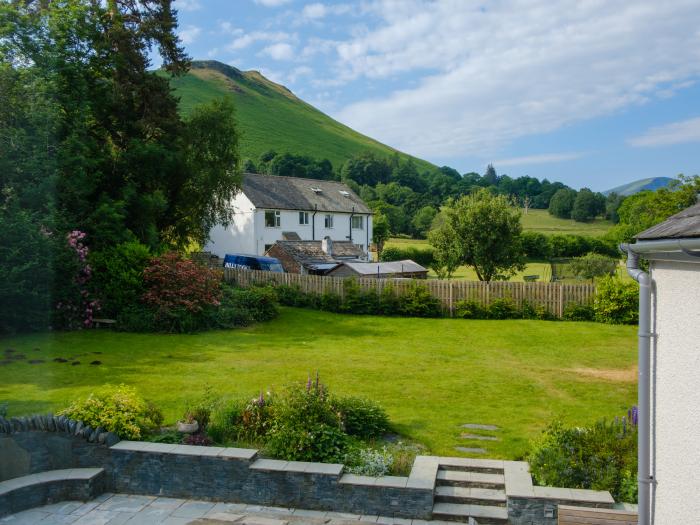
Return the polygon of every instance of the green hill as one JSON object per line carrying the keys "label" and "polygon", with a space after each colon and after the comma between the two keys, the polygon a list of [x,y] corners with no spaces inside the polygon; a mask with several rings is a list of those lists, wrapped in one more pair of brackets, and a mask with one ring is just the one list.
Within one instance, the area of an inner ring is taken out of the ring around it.
{"label": "green hill", "polygon": [[[270,150],[309,156],[320,160],[326,158],[331,161],[335,169],[339,169],[344,161],[360,152],[369,151],[385,158],[394,155],[397,150],[363,135],[336,121],[297,97],[288,89],[267,79],[257,71],[243,71],[216,61],[193,61],[191,70],[187,75],[172,79],[171,83],[180,99],[180,108],[185,115],[197,105],[224,96],[233,97],[241,132],[241,157],[256,160],[263,153]],[[420,159],[413,158],[420,170],[435,168],[432,164]],[[401,158],[408,159],[409,155],[399,152]]]}
{"label": "green hill", "polygon": [[622,185],[612,189],[603,192],[604,196],[614,192],[623,196],[628,196],[646,190],[654,191],[660,188],[668,186],[670,182],[674,180],[674,179],[667,177],[657,177],[651,178],[642,179]]}

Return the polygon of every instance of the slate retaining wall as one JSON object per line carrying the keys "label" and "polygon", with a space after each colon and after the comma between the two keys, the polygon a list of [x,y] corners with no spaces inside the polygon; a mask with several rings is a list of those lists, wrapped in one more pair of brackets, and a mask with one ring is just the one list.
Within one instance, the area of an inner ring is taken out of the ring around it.
{"label": "slate retaining wall", "polygon": [[161,444],[147,442],[121,441],[113,434],[62,417],[48,416],[33,416],[26,418],[0,419],[0,481],[49,470],[83,467],[100,467],[106,470],[106,490],[126,493],[204,499],[215,501],[248,503],[410,518],[430,518],[438,463],[429,457],[418,457],[409,477],[384,476],[378,478],[343,474],[343,465],[272,460],[258,458],[257,450],[247,449]]}

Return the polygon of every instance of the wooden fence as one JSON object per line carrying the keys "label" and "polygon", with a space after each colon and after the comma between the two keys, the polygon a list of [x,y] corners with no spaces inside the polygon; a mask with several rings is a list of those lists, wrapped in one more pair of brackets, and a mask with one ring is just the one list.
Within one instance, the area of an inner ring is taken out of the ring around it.
{"label": "wooden fence", "polygon": [[[572,303],[588,305],[592,303],[596,288],[594,284],[571,284],[544,282],[490,282],[451,280],[417,280],[420,284],[425,285],[432,295],[440,300],[446,312],[452,316],[456,302],[463,300],[473,300],[484,306],[490,305],[494,299],[510,298],[520,309],[525,302],[533,306],[542,306],[557,317],[562,317],[565,307]],[[260,271],[235,268],[224,268],[224,280],[246,287],[255,284],[270,284],[294,286],[306,293],[321,294],[329,292],[344,296],[344,283],[347,278]],[[412,284],[411,280],[361,278],[355,280],[363,291],[380,293],[390,282],[397,296],[403,295]]]}

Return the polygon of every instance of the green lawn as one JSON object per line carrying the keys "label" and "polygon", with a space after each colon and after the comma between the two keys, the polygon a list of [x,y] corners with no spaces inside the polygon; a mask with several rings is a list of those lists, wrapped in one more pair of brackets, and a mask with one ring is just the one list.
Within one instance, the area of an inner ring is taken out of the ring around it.
{"label": "green lawn", "polygon": [[[483,423],[500,425],[500,442],[485,442],[489,457],[517,458],[527,451],[528,443],[554,416],[579,425],[624,413],[636,400],[635,327],[582,323],[531,321],[474,321],[443,319],[406,319],[341,315],[285,307],[277,320],[246,329],[213,332],[197,335],[148,335],[117,333],[103,330],[21,336],[1,339],[1,351],[11,348],[27,355],[27,360],[0,365],[0,402],[8,402],[10,415],[56,410],[105,383],[134,385],[164,410],[167,422],[173,423],[181,414],[188,398],[200,395],[207,384],[223,396],[252,396],[262,389],[274,389],[319,371],[323,381],[336,393],[366,396],[384,404],[399,432],[426,445],[432,453],[459,455],[454,446],[480,446],[479,442],[460,439],[461,423]],[[80,365],[52,362],[57,357],[79,359]],[[29,360],[44,359],[44,363],[30,364]],[[103,363],[98,366],[87,364],[95,359]]]}

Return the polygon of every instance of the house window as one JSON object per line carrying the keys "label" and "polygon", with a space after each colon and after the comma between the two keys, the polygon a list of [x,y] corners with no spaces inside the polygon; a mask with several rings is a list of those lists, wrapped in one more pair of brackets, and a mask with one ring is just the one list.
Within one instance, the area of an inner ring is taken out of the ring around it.
{"label": "house window", "polygon": [[334,228],[333,227],[333,215],[329,214],[326,214],[324,220],[324,224],[325,228],[330,229]]}
{"label": "house window", "polygon": [[352,229],[357,229],[362,230],[363,228],[363,217],[361,216],[352,216],[351,222],[352,226]]}
{"label": "house window", "polygon": [[308,225],[309,223],[309,213],[307,212],[299,212],[299,224],[302,225]]}
{"label": "house window", "polygon": [[266,252],[274,245],[270,244],[265,244],[264,247],[264,251]]}
{"label": "house window", "polygon": [[265,210],[265,227],[273,228],[276,227],[280,227],[281,223],[281,215],[279,210]]}

